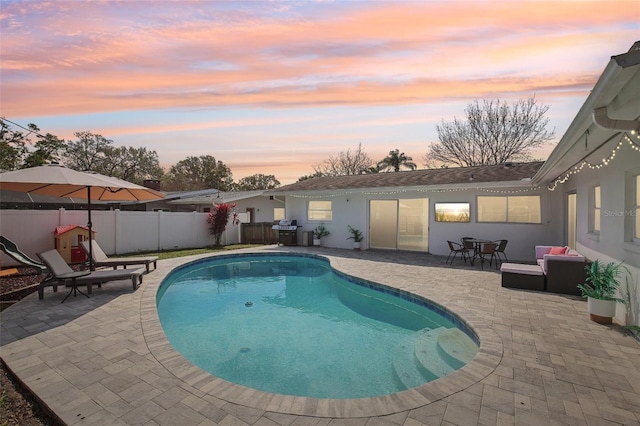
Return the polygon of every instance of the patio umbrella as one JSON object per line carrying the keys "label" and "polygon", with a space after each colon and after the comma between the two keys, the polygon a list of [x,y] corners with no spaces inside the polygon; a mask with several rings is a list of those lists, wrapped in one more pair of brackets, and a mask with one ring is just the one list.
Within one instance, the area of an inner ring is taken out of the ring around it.
{"label": "patio umbrella", "polygon": [[[91,172],[80,172],[55,164],[48,165],[0,173],[0,190],[4,190],[38,194],[60,197],[66,197],[87,199],[88,215],[89,241],[91,242],[92,225],[91,218],[91,201],[144,201],[155,200],[164,198],[164,194],[154,190],[119,179]],[[90,254],[89,258],[90,270],[94,269],[92,257],[92,245],[90,242]]]}

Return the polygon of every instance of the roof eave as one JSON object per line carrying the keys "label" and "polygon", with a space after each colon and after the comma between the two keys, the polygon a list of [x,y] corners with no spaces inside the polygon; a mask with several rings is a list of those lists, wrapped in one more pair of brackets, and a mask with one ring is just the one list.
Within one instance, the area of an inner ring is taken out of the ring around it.
{"label": "roof eave", "polygon": [[[626,53],[612,57],[576,116],[544,164],[533,177],[533,183],[537,186],[551,181],[567,170],[567,164],[560,163],[573,151],[576,157],[575,161],[578,161],[577,146],[583,142],[583,135],[594,134],[603,130],[594,123],[593,114],[595,109],[608,106],[636,74],[635,68],[640,64],[640,50],[631,50]],[[578,148],[581,152],[580,156],[584,154],[584,149]]]}

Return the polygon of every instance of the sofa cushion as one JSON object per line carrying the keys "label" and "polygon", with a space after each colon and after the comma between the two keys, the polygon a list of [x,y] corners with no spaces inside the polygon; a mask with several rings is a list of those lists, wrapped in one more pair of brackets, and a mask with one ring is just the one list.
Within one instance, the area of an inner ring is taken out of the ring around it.
{"label": "sofa cushion", "polygon": [[566,253],[568,248],[569,247],[555,247],[555,246],[550,249],[548,254],[553,255],[561,255]]}
{"label": "sofa cushion", "polygon": [[545,254],[543,257],[543,261],[541,265],[544,274],[546,275],[548,270],[548,262],[551,261],[576,262],[585,262],[586,258],[583,256],[576,253],[574,254],[569,254],[557,255]]}
{"label": "sofa cushion", "polygon": [[502,263],[500,268],[501,272],[506,273],[518,274],[525,275],[542,275],[542,270],[539,265],[522,264],[510,263]]}
{"label": "sofa cushion", "polygon": [[543,255],[546,254],[548,254],[550,250],[553,246],[535,246],[535,249],[536,259],[543,259]]}

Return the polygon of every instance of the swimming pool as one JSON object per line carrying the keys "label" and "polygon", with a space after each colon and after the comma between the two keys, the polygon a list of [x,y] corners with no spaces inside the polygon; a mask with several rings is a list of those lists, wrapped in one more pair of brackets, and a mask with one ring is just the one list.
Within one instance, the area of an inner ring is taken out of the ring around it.
{"label": "swimming pool", "polygon": [[478,348],[478,337],[459,319],[433,303],[334,271],[326,260],[317,256],[253,254],[221,256],[186,265],[174,271],[161,285],[156,298],[160,321],[170,343],[190,362],[211,373],[228,381],[269,392],[319,398],[358,398],[394,393],[414,387],[451,373],[472,359]]}

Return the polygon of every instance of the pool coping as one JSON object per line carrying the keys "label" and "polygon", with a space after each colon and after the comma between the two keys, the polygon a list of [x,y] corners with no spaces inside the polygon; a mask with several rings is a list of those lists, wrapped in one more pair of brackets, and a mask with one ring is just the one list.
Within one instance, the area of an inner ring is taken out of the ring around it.
{"label": "pool coping", "polygon": [[[270,393],[232,383],[211,374],[194,365],[175,350],[166,338],[159,319],[156,302],[156,294],[167,276],[172,272],[189,264],[196,263],[223,256],[233,257],[250,255],[261,252],[244,251],[240,254],[215,254],[188,261],[176,266],[161,277],[146,285],[141,298],[140,314],[143,337],[151,354],[157,361],[178,378],[204,394],[235,404],[266,411],[300,416],[353,418],[389,415],[429,405],[468,388],[479,382],[489,375],[498,367],[503,355],[503,344],[497,333],[484,321],[467,313],[461,314],[435,297],[425,297],[410,292],[398,286],[380,283],[376,283],[383,287],[390,287],[402,294],[410,295],[418,299],[427,300],[453,313],[476,334],[480,342],[478,352],[471,362],[449,375],[409,390],[382,396],[352,399],[327,399],[294,396]],[[369,279],[345,272],[332,262],[330,255],[313,255],[313,257],[326,259],[334,270],[346,276],[369,282]],[[271,255],[290,252],[269,251]]]}

